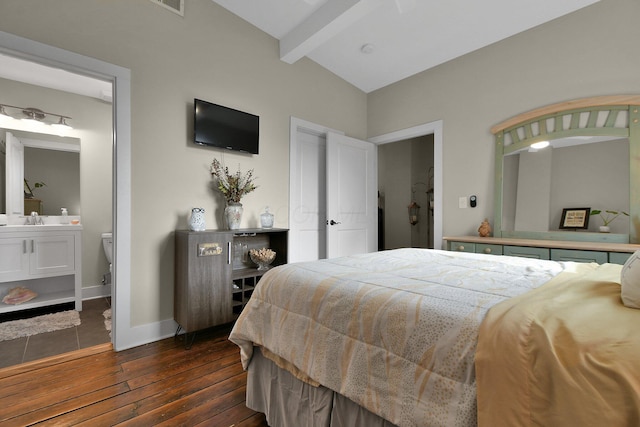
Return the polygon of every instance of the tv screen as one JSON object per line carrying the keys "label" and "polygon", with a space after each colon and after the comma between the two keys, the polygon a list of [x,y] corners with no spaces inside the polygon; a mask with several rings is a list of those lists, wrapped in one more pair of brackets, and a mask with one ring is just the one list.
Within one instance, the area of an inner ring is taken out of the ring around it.
{"label": "tv screen", "polygon": [[258,155],[259,141],[259,117],[255,115],[194,98],[194,140],[196,144],[240,151]]}

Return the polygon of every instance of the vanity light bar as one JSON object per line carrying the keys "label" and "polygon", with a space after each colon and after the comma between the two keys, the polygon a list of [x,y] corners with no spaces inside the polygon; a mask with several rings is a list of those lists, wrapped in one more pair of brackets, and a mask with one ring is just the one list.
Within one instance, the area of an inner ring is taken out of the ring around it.
{"label": "vanity light bar", "polygon": [[0,104],[0,117],[4,117],[12,119],[16,119],[16,118],[8,114],[6,110],[10,108],[20,110],[24,116],[22,119],[29,122],[40,124],[45,124],[44,119],[48,116],[54,116],[58,118],[57,122],[50,125],[60,130],[69,130],[73,128],[66,123],[67,119],[71,120],[71,117],[62,115],[56,113],[46,112],[33,107],[20,107],[7,104]]}

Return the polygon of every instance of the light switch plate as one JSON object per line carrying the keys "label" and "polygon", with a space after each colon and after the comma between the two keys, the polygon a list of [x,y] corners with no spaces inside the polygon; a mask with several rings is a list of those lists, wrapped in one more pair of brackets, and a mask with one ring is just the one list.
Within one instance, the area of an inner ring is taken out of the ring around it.
{"label": "light switch plate", "polygon": [[466,208],[467,208],[467,197],[459,197],[459,208],[463,209]]}

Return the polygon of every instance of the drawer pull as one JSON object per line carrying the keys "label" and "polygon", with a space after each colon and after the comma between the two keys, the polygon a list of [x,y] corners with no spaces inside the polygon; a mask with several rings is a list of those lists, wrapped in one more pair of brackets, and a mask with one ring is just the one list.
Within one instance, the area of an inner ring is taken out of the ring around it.
{"label": "drawer pull", "polygon": [[459,251],[464,251],[465,247],[463,245],[459,245],[457,249]]}
{"label": "drawer pull", "polygon": [[486,254],[490,254],[492,253],[492,249],[487,247],[487,248],[484,249],[484,253]]}

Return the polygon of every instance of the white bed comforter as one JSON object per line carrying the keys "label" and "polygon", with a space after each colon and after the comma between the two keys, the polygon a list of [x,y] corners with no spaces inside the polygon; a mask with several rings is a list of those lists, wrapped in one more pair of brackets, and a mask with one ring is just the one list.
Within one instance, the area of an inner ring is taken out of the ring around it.
{"label": "white bed comforter", "polygon": [[231,332],[230,340],[240,346],[243,366],[247,367],[255,346],[263,347],[265,355],[307,382],[320,384],[342,394],[362,406],[399,426],[476,426],[476,394],[474,359],[479,326],[489,308],[505,299],[522,294],[545,283],[566,268],[564,263],[517,258],[419,249],[399,249],[334,259],[285,265],[270,270],[261,280]]}

